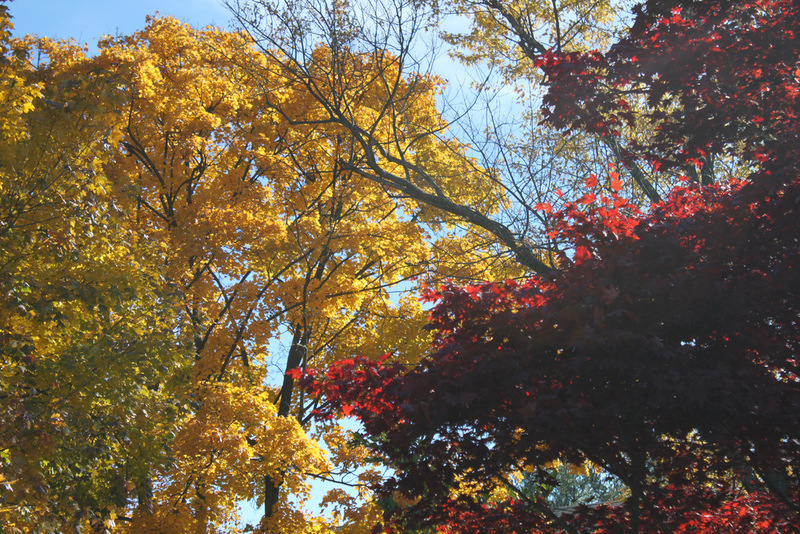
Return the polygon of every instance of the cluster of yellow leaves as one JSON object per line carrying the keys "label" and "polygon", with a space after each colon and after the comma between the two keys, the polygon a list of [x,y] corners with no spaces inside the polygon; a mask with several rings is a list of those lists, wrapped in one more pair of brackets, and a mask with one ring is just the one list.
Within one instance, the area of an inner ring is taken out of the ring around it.
{"label": "cluster of yellow leaves", "polygon": [[383,473],[371,463],[372,452],[361,444],[357,444],[354,431],[345,429],[334,421],[317,427],[314,433],[320,436],[330,454],[330,459],[336,469],[324,475],[331,478],[340,477],[348,479],[349,491],[339,488],[329,489],[320,504],[325,509],[329,509],[329,527],[333,531],[355,534],[366,534],[372,531],[372,527],[382,518],[382,510],[372,499],[369,485],[378,482]]}
{"label": "cluster of yellow leaves", "polygon": [[34,100],[41,95],[38,85],[28,83],[24,74],[25,66],[23,61],[18,54],[9,54],[6,43],[10,37],[11,24],[7,17],[0,15],[0,39],[3,43],[3,49],[1,49],[3,60],[0,66],[2,74],[0,78],[0,118],[0,135],[11,144],[19,141],[27,135],[27,129],[24,120],[24,115],[32,110]]}
{"label": "cluster of yellow leaves", "polygon": [[[176,532],[231,532],[236,529],[240,519],[236,513],[240,500],[257,500],[263,491],[264,476],[268,475],[297,499],[306,500],[309,495],[308,474],[327,472],[332,467],[317,443],[306,435],[296,419],[278,416],[273,402],[274,392],[263,385],[263,380],[240,380],[235,383],[203,383],[192,392],[196,409],[184,422],[172,446],[174,458],[155,490],[155,505],[153,510],[137,510],[130,527],[124,531],[134,533],[161,532],[168,530]],[[285,508],[278,516],[272,527],[282,531],[306,532],[306,528],[290,529],[287,521],[297,527],[299,521],[312,525],[314,519]]]}
{"label": "cluster of yellow leaves", "polygon": [[[125,509],[127,486],[149,477],[149,470],[165,461],[165,451],[182,408],[177,400],[187,379],[181,376],[191,360],[176,339],[168,318],[176,312],[163,275],[164,251],[155,243],[143,242],[128,227],[109,191],[102,169],[112,123],[91,92],[104,90],[102,80],[56,79],[28,63],[33,39],[13,40],[8,38],[9,20],[0,12],[0,31],[3,51],[0,62],[0,123],[3,129],[0,157],[0,472],[0,521],[8,532],[37,532],[72,527],[111,525],[117,512]],[[76,64],[77,46],[41,44],[61,53],[66,68]]]}

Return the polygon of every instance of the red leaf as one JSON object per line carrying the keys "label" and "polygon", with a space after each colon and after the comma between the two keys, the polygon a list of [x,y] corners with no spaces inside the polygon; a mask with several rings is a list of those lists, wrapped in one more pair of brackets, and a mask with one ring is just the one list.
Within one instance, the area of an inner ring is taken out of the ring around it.
{"label": "red leaf", "polygon": [[290,377],[296,380],[300,379],[302,377],[303,373],[302,369],[300,368],[295,368],[286,372],[285,374]]}
{"label": "red leaf", "polygon": [[610,173],[611,178],[610,183],[611,188],[614,192],[619,193],[622,189],[624,184],[619,178],[619,174],[615,173]]}

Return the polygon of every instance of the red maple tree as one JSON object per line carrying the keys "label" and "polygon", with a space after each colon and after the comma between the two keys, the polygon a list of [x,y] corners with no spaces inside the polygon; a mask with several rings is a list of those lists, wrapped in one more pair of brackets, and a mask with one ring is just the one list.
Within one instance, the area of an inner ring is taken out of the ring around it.
{"label": "red maple tree", "polygon": [[[520,284],[511,281],[432,290],[424,297],[436,303],[431,315],[436,351],[414,369],[361,357],[338,365],[323,376],[306,375],[306,390],[326,398],[318,417],[346,412],[361,419],[368,443],[395,471],[378,489],[386,508],[386,531],[431,527],[444,532],[688,532],[727,533],[800,531],[800,384],[798,362],[800,339],[800,121],[800,5],[795,1],[649,1],[640,6],[629,35],[604,54],[543,54],[540,63],[552,85],[545,103],[548,120],[558,126],[621,136],[622,125],[633,120],[624,95],[632,86],[647,95],[654,135],[632,147],[626,157],[647,159],[664,169],[708,168],[713,155],[727,153],[753,164],[747,179],[718,185],[689,180],[645,215],[615,192],[600,192],[591,176],[585,196],[551,215],[555,236],[572,242],[572,253],[561,257],[563,268]],[[629,490],[623,502],[553,510],[541,495],[520,493],[500,502],[478,492],[457,494],[450,490],[463,482],[490,489],[522,466],[542,466],[557,459],[575,464],[589,462],[621,480]],[[398,494],[414,503],[398,506]]]}

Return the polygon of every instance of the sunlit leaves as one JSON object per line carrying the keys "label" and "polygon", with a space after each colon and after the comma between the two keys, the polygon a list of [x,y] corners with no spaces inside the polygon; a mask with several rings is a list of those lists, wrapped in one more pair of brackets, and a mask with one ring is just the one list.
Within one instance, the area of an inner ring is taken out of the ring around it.
{"label": "sunlit leaves", "polygon": [[0,205],[0,283],[3,295],[0,322],[2,452],[0,462],[3,501],[2,522],[6,527],[31,532],[82,526],[109,527],[150,477],[150,469],[167,463],[166,446],[176,430],[175,420],[183,413],[181,398],[189,356],[173,329],[177,303],[162,270],[164,255],[158,243],[142,242],[125,223],[102,172],[108,140],[115,134],[107,105],[114,102],[93,97],[90,92],[107,90],[102,80],[74,80],[72,74],[83,53],[72,45],[44,42],[39,45],[64,61],[57,70],[38,71],[29,66],[31,39],[5,42],[2,61],[4,94],[3,125],[8,128],[0,150],[0,181],[3,193]]}

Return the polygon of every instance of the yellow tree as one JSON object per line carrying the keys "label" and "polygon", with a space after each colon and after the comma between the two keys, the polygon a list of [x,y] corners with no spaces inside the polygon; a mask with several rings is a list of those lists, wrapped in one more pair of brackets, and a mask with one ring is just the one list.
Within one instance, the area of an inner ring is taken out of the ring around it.
{"label": "yellow tree", "polygon": [[[404,339],[404,333],[423,324],[426,314],[414,298],[393,299],[388,290],[423,273],[436,258],[424,223],[448,222],[423,210],[415,200],[389,196],[382,185],[361,175],[371,153],[346,139],[345,129],[314,117],[326,114],[293,71],[253,47],[243,35],[214,29],[195,30],[169,18],[157,18],[133,36],[102,42],[98,57],[78,61],[89,77],[101,73],[116,80],[119,137],[109,146],[111,154],[103,169],[113,184],[115,196],[141,239],[161,243],[168,252],[165,268],[182,299],[178,330],[191,338],[194,350],[192,413],[186,417],[172,446],[173,464],[161,468],[154,482],[152,502],[140,503],[127,529],[133,532],[165,530],[207,532],[232,530],[238,501],[257,498],[264,504],[264,530],[296,532],[327,528],[322,518],[310,516],[298,503],[308,491],[308,477],[332,478],[333,470],[316,439],[304,429],[310,405],[294,393],[293,369],[324,365],[361,351],[394,352],[396,357],[412,362],[425,347]],[[497,204],[500,195],[467,180],[462,148],[426,137],[419,142],[415,128],[441,128],[435,105],[437,80],[417,77],[390,87],[373,82],[376,73],[396,68],[390,54],[357,56],[344,67],[353,85],[337,93],[353,103],[355,113],[373,118],[373,135],[390,157],[415,155],[426,168],[448,169],[452,183],[447,187],[472,203]],[[345,450],[346,440],[340,428],[322,429],[320,436],[347,465],[362,452]],[[366,527],[374,513],[367,503],[362,512],[352,510],[338,527]],[[387,116],[382,106],[387,89],[405,99],[406,107]],[[314,51],[317,66],[335,64],[337,59],[323,46]],[[271,346],[279,336],[291,339],[287,355],[272,355]],[[402,116],[408,123],[402,138],[397,123]],[[269,375],[270,366],[279,368],[277,380]]]}
{"label": "yellow tree", "polygon": [[[195,30],[169,18],[156,18],[134,36],[101,41],[99,55],[90,58],[74,43],[37,41],[42,62],[30,65],[32,38],[13,42],[3,50],[2,108],[3,268],[3,424],[4,518],[9,525],[35,525],[43,530],[71,525],[132,532],[224,532],[236,530],[238,502],[258,498],[264,507],[263,531],[365,530],[377,519],[375,505],[335,491],[327,499],[338,508],[332,520],[314,516],[302,507],[310,478],[332,479],[354,469],[364,481],[375,474],[363,469],[364,450],[349,446],[349,434],[336,425],[310,430],[306,421],[315,401],[296,395],[292,369],[320,367],[357,353],[392,353],[397,360],[413,363],[428,344],[420,329],[427,316],[415,297],[392,295],[439,267],[439,272],[465,278],[518,275],[521,269],[492,257],[491,226],[463,232],[453,214],[371,178],[377,155],[388,176],[409,175],[405,160],[414,160],[416,186],[492,214],[505,202],[500,188],[480,182],[482,172],[447,133],[435,105],[442,81],[406,71],[395,53],[342,53],[341,47],[317,46],[305,65],[314,78],[253,47],[247,36],[215,29]],[[347,124],[330,120],[330,110],[313,92],[315,86],[369,125],[368,141],[354,140]],[[285,354],[274,349],[279,339],[292,339]],[[424,173],[440,177],[432,185]]]}
{"label": "yellow tree", "polygon": [[[0,6],[0,319],[0,521],[4,532],[49,532],[90,526],[100,533],[126,511],[128,497],[147,494],[152,469],[168,464],[168,444],[177,430],[176,422],[185,411],[186,372],[192,362],[171,321],[178,303],[165,281],[165,250],[156,242],[143,241],[127,224],[102,170],[109,144],[115,142],[115,115],[93,97],[114,92],[114,86],[104,76],[61,78],[30,65],[32,39],[10,40],[11,26],[5,6]],[[72,46],[53,47],[53,58],[67,71],[80,53]]]}

